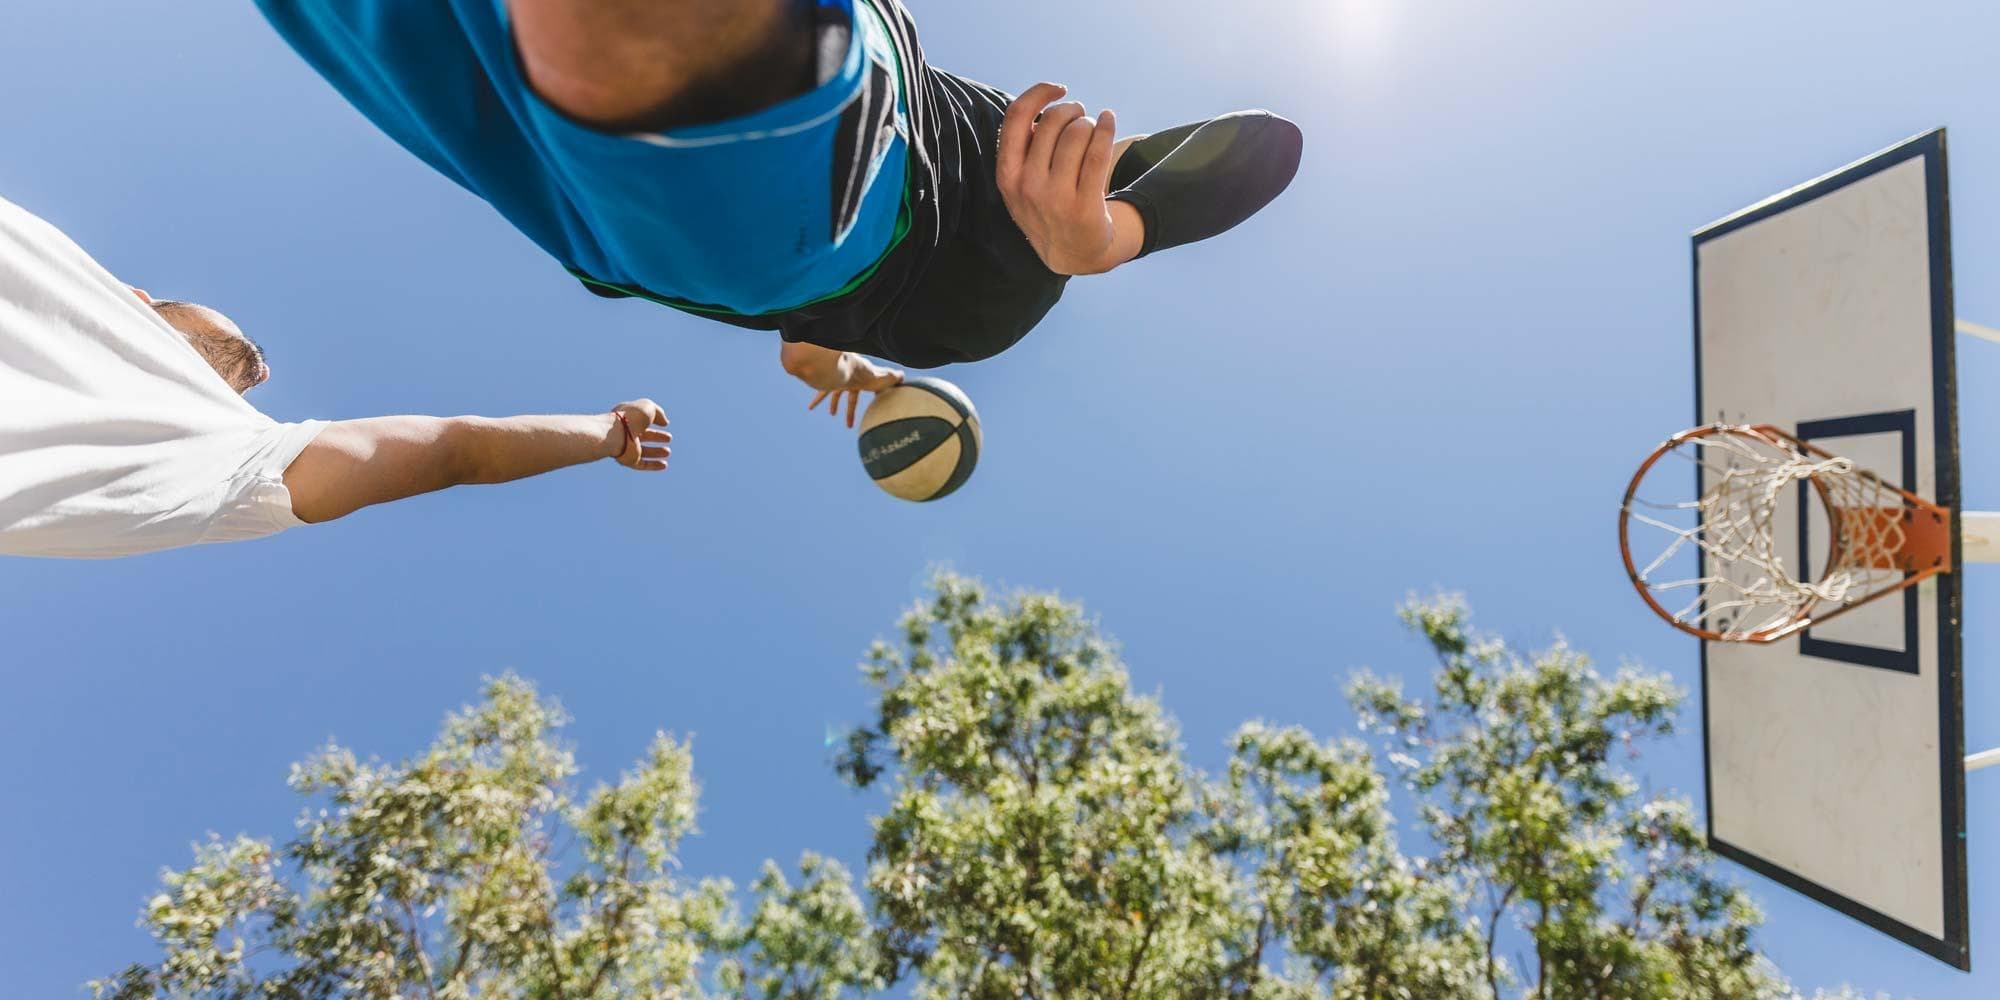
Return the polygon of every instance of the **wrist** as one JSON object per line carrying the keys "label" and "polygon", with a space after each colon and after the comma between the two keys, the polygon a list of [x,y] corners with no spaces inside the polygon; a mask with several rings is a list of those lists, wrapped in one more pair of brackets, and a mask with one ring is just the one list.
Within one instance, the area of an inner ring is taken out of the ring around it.
{"label": "wrist", "polygon": [[604,457],[608,457],[616,461],[622,459],[632,445],[633,435],[629,424],[620,410],[615,409],[609,412],[610,423],[603,440]]}
{"label": "wrist", "polygon": [[1107,199],[1107,209],[1112,220],[1113,237],[1100,271],[1108,271],[1143,255],[1147,248],[1146,240],[1148,229],[1146,209],[1150,207],[1115,195]]}
{"label": "wrist", "polygon": [[843,357],[843,377],[840,390],[865,390],[875,387],[889,371],[865,357],[852,352],[844,352]]}

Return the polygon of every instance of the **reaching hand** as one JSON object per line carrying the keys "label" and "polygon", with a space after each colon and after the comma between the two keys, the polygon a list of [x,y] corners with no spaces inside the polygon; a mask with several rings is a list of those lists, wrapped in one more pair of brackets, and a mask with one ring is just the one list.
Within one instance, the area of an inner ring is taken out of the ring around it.
{"label": "reaching hand", "polygon": [[622,426],[622,447],[614,456],[619,464],[641,471],[659,471],[667,468],[671,449],[666,445],[673,440],[671,433],[663,429],[669,422],[661,407],[648,398],[619,404],[611,410]]}
{"label": "reaching hand", "polygon": [[1060,274],[1090,274],[1109,270],[1122,261],[1112,260],[1116,233],[1105,195],[1114,162],[1115,114],[1106,108],[1094,120],[1086,116],[1083,105],[1076,102],[1053,103],[1068,92],[1064,86],[1039,82],[1016,99],[1006,111],[998,143],[997,184],[1007,209],[1047,267]]}
{"label": "reaching hand", "polygon": [[853,429],[859,414],[859,397],[862,391],[878,392],[902,383],[903,373],[898,370],[883,368],[851,354],[854,363],[841,387],[819,390],[809,405],[809,409],[816,409],[823,400],[830,400],[829,411],[836,419],[840,416],[842,397],[846,397],[847,407],[846,426]]}

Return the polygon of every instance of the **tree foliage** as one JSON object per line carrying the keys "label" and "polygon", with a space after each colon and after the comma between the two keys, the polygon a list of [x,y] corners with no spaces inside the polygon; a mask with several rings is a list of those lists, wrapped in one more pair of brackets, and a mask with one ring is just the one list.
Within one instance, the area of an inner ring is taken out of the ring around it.
{"label": "tree foliage", "polygon": [[[1682,695],[1667,678],[1628,669],[1607,680],[1593,669],[1588,658],[1561,643],[1524,659],[1499,640],[1470,631],[1463,601],[1444,597],[1405,605],[1401,617],[1432,649],[1439,660],[1430,703],[1404,697],[1397,684],[1364,675],[1349,690],[1364,726],[1389,738],[1391,764],[1418,796],[1423,824],[1438,849],[1430,867],[1438,877],[1467,889],[1466,907],[1484,939],[1481,976],[1491,996],[1516,983],[1526,995],[1554,998],[1781,997],[1792,992],[1750,946],[1760,914],[1742,891],[1716,877],[1688,801],[1665,796],[1640,797],[1635,779],[1618,765],[1644,741],[1670,734]],[[1496,946],[1508,926],[1524,929],[1533,954],[1516,968]]]}
{"label": "tree foliage", "polygon": [[[1607,680],[1562,644],[1526,658],[1469,629],[1463,604],[1447,598],[1408,604],[1403,617],[1439,657],[1430,699],[1407,698],[1393,683],[1363,676],[1350,695],[1388,760],[1384,769],[1367,743],[1252,723],[1235,733],[1224,772],[1210,777],[1186,764],[1174,725],[1154,699],[1135,694],[1116,651],[1077,607],[1042,593],[993,602],[978,584],[946,575],[862,666],[876,697],[872,721],[852,732],[835,767],[845,781],[883,796],[861,885],[838,862],[807,853],[790,873],[769,862],[744,896],[721,878],[689,882],[675,873],[676,846],[694,831],[698,793],[689,746],[663,734],[618,782],[583,789],[558,706],[512,675],[489,682],[482,702],[450,716],[428,752],[400,764],[369,763],[334,745],[294,767],[291,784],[308,802],[290,841],[211,839],[187,868],[169,871],[141,917],[163,954],[93,986],[98,997],[699,998],[838,1000],[904,988],[922,998],[1585,998],[1762,998],[1794,995],[1751,945],[1757,913],[1741,892],[1715,878],[1686,801],[1641,795],[1620,760],[1670,730],[1681,696],[1664,678],[1627,671]],[[1390,804],[1393,783],[1411,791],[1428,857],[1400,844]]]}
{"label": "tree foliage", "polygon": [[402,764],[363,763],[347,748],[329,747],[293,769],[290,785],[309,800],[295,836],[283,849],[250,837],[198,845],[193,867],[168,873],[140,919],[166,952],[162,962],[92,984],[99,997],[329,998],[666,997],[697,995],[703,959],[720,958],[714,995],[816,1000],[875,985],[865,947],[865,914],[840,864],[807,854],[795,888],[772,866],[756,884],[756,908],[748,924],[739,920],[725,880],[686,885],[673,876],[673,849],[694,827],[697,791],[688,747],[661,734],[646,757],[616,783],[580,790],[572,753],[555,738],[567,717],[524,681],[510,676],[489,683],[482,704],[451,716],[428,753]]}

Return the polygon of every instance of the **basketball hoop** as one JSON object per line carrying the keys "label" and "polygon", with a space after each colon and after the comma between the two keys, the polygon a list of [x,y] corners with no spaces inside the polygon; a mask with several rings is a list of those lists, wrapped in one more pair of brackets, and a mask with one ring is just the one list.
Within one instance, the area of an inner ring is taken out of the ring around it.
{"label": "basketball hoop", "polygon": [[[1635,588],[1653,610],[1682,631],[1713,641],[1768,643],[1951,570],[1951,511],[1897,487],[1845,459],[1770,425],[1714,425],[1682,431],[1653,451],[1635,473],[1621,507],[1619,531],[1623,560]],[[1811,488],[1826,516],[1830,541],[1819,571],[1807,580],[1787,564],[1775,532],[1781,502],[1794,501],[1793,487]],[[1686,502],[1654,502],[1640,496],[1649,474],[1669,454],[1685,459],[1701,468],[1701,496]],[[1662,530],[1667,537],[1663,550],[1643,565],[1634,554],[1634,525]],[[1668,571],[1671,563],[1697,554],[1700,569],[1688,575]],[[1693,523],[1670,523],[1676,515]]]}

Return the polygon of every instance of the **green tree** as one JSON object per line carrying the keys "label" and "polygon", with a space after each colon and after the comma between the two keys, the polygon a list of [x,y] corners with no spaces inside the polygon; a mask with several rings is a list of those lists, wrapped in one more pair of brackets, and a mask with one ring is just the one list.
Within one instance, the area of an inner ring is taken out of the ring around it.
{"label": "green tree", "polygon": [[[1629,672],[1607,681],[1563,646],[1523,659],[1467,628],[1464,606],[1448,599],[1410,605],[1403,615],[1441,659],[1431,705],[1364,677],[1351,694],[1401,780],[1414,789],[1433,858],[1404,853],[1389,808],[1392,784],[1367,744],[1250,723],[1236,733],[1223,774],[1206,776],[1185,763],[1174,726],[1154,699],[1133,693],[1117,653],[1079,608],[1042,593],[993,602],[975,582],[945,575],[862,667],[878,698],[872,721],[851,733],[836,768],[849,783],[881,792],[863,897],[839,863],[807,853],[792,874],[768,863],[741,908],[729,882],[675,878],[672,853],[693,830],[698,796],[688,746],[665,736],[617,783],[581,789],[560,709],[513,676],[489,682],[483,703],[454,714],[423,756],[389,766],[332,746],[295,768],[291,784],[309,801],[292,841],[211,840],[165,882],[140,916],[164,955],[94,986],[99,997],[696,998],[844,1000],[903,986],[923,998],[1243,998],[1247,1000],[1534,998],[1761,998],[1793,995],[1750,946],[1757,914],[1739,892],[1715,879],[1684,801],[1641,797],[1613,758],[1668,730],[1681,696],[1663,679]],[[1534,959],[1510,963],[1502,955],[1524,940]]]}
{"label": "green tree", "polygon": [[661,734],[645,759],[616,783],[581,792],[572,753],[555,739],[567,717],[517,677],[489,682],[484,703],[451,716],[435,744],[417,760],[395,765],[362,762],[346,749],[331,746],[293,769],[291,786],[310,800],[295,838],[282,849],[249,837],[200,845],[191,868],[168,872],[140,918],[166,952],[162,962],[92,984],[98,997],[451,998],[502,996],[587,1000],[591,998],[696,996],[704,958],[720,958],[719,995],[817,1000],[874,984],[861,905],[840,865],[807,854],[796,889],[772,866],[758,883],[756,912],[746,925],[736,918],[727,881],[683,885],[670,874],[675,845],[694,828],[697,791],[687,747]]}
{"label": "green tree", "polygon": [[[1245,727],[1224,782],[1210,783],[1184,765],[1172,727],[1153,700],[1133,694],[1118,656],[1079,609],[1048,595],[1026,594],[1005,605],[989,603],[978,584],[945,576],[932,599],[904,617],[900,648],[878,643],[863,670],[879,690],[880,718],[852,738],[841,770],[859,786],[892,777],[887,814],[877,819],[869,882],[890,975],[913,975],[924,998],[1462,996],[1477,944],[1460,927],[1451,890],[1423,880],[1396,853],[1382,779],[1358,744],[1317,745],[1301,731]],[[1302,966],[1283,975],[1269,967],[1288,951]]]}
{"label": "green tree", "polygon": [[[1405,859],[1393,838],[1385,781],[1365,749],[1351,740],[1319,745],[1301,728],[1276,730],[1252,723],[1237,731],[1225,779],[1207,793],[1208,826],[1202,837],[1233,863],[1255,927],[1248,952],[1234,964],[1226,995],[1248,997],[1436,998],[1478,995],[1480,939],[1462,918],[1462,895],[1454,883],[1434,877],[1423,861]],[[1289,977],[1274,977],[1264,968],[1263,957],[1281,948],[1296,957]]]}
{"label": "green tree", "polygon": [[[1401,618],[1426,640],[1439,659],[1431,704],[1403,697],[1398,685],[1364,675],[1350,689],[1364,725],[1391,739],[1390,760],[1419,797],[1424,825],[1439,849],[1430,870],[1472,890],[1484,939],[1483,978],[1492,996],[1512,982],[1534,998],[1784,997],[1793,991],[1751,947],[1751,934],[1761,917],[1744,892],[1716,877],[1688,801],[1664,796],[1640,798],[1636,781],[1617,764],[1640,741],[1669,734],[1683,694],[1665,677],[1627,669],[1608,680],[1594,671],[1587,657],[1561,644],[1523,659],[1499,639],[1471,631],[1462,599],[1445,597],[1405,604]],[[1525,968],[1512,968],[1497,952],[1498,937],[1509,924],[1523,928],[1534,951]]]}

